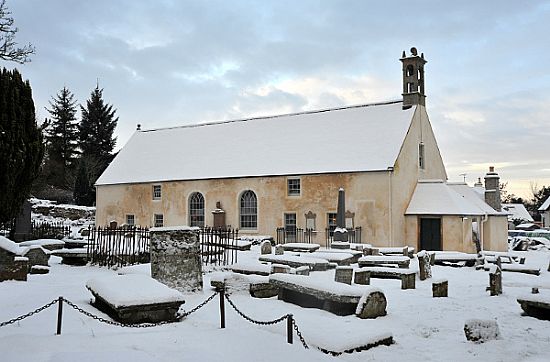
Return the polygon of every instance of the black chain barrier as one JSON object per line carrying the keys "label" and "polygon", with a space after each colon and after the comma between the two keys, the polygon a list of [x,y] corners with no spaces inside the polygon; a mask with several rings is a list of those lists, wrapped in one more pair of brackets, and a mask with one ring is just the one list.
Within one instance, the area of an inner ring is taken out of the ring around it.
{"label": "black chain barrier", "polygon": [[289,314],[284,315],[276,319],[269,321],[262,321],[256,320],[246,315],[236,307],[236,306],[231,299],[230,299],[228,294],[224,293],[225,298],[226,298],[233,309],[241,316],[248,321],[255,324],[262,325],[271,325],[279,323],[285,320],[289,317]]}
{"label": "black chain barrier", "polygon": [[13,324],[17,322],[32,316],[39,313],[55,304],[59,301],[58,299],[54,299],[54,300],[35,310],[7,321],[6,322],[2,322],[0,323],[0,327],[2,327]]}
{"label": "black chain barrier", "polygon": [[[66,299],[62,300],[77,311],[97,321],[111,325],[123,327],[134,328],[147,328],[159,326],[170,323],[173,321],[163,321],[155,323],[149,323],[131,324],[118,322],[103,318],[93,314],[81,308],[77,305]],[[195,312],[204,306],[212,300],[213,300],[217,293],[213,293],[210,297],[194,308],[189,311],[177,316],[177,320],[180,320],[186,317]]]}
{"label": "black chain barrier", "polygon": [[296,332],[297,335],[300,340],[300,341],[305,349],[309,349],[309,347],[306,342],[299,329],[296,323],[295,319],[293,319],[292,322],[293,328]]}

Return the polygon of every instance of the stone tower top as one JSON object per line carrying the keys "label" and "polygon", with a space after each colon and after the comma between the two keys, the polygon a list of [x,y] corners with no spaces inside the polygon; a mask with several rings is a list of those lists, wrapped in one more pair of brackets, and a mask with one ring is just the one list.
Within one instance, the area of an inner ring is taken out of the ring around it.
{"label": "stone tower top", "polygon": [[403,109],[407,109],[415,105],[425,105],[424,71],[424,66],[427,62],[424,58],[423,52],[419,57],[416,47],[410,48],[411,56],[406,55],[405,51],[403,51],[401,60],[403,67]]}

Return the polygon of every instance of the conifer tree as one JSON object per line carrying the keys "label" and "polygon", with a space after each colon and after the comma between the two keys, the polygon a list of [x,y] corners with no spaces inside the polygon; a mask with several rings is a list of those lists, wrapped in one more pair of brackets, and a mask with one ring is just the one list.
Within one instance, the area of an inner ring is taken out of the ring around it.
{"label": "conifer tree", "polygon": [[20,73],[16,70],[11,71],[4,68],[0,73],[0,222],[8,221],[18,214],[24,201],[29,195],[31,186],[38,173],[44,153],[42,131],[37,125],[35,117],[35,109],[32,97],[32,91],[29,81],[23,81]]}
{"label": "conifer tree", "polygon": [[46,129],[46,160],[44,168],[46,183],[52,186],[64,189],[72,187],[74,171],[76,167],[78,151],[78,125],[76,117],[76,101],[73,94],[65,87],[50,102],[50,109],[46,108],[51,116]]}
{"label": "conifer tree", "polygon": [[[81,106],[81,110],[82,118],[79,127],[79,143],[81,150],[81,158],[80,163],[85,162],[82,166],[87,173],[90,193],[93,197],[81,199],[88,202],[80,204],[92,205],[95,198],[95,182],[111,161],[113,157],[113,152],[116,142],[116,138],[113,134],[119,118],[115,116],[116,110],[110,105],[104,102],[102,94],[103,90],[96,86],[86,103],[86,107]],[[75,183],[75,196],[76,194],[76,181]]]}

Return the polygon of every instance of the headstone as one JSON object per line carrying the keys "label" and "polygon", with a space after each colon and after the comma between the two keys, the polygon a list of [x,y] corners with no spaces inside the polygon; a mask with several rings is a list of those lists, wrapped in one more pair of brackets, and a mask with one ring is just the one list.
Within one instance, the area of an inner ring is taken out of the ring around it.
{"label": "headstone", "polygon": [[220,200],[219,202],[218,200],[216,203],[216,208],[212,211],[213,217],[213,224],[214,228],[224,228],[226,227],[226,223],[225,219],[226,215],[225,211],[222,209]]}
{"label": "headstone", "polygon": [[419,266],[419,277],[421,281],[426,279],[431,278],[431,270],[430,259],[428,254],[425,250],[421,250],[417,255]]}
{"label": "headstone", "polygon": [[272,264],[271,267],[271,274],[281,273],[284,274],[289,274],[291,269],[291,267],[287,265],[277,264]]}
{"label": "headstone", "polygon": [[352,280],[353,276],[353,268],[349,266],[337,266],[335,270],[335,282],[343,283],[351,285]]}
{"label": "headstone", "polygon": [[284,253],[284,249],[283,245],[276,245],[275,248],[275,255],[283,255]]}
{"label": "headstone", "polygon": [[151,276],[157,280],[168,286],[183,292],[187,292],[201,290],[203,285],[202,274],[202,263],[200,251],[200,242],[196,231],[187,227],[164,227],[160,228],[151,228],[150,233]]}
{"label": "headstone", "polygon": [[267,254],[271,254],[272,252],[272,246],[270,241],[269,240],[265,240],[261,242],[260,246],[260,250],[262,255]]}
{"label": "headstone", "polygon": [[524,265],[522,264],[526,264],[525,263],[526,258],[525,257],[521,257],[519,261],[519,264]]}
{"label": "headstone", "polygon": [[118,225],[116,221],[115,220],[111,220],[113,221],[110,221],[109,226],[110,229],[116,229]]}
{"label": "headstone", "polygon": [[361,298],[356,309],[356,314],[359,318],[363,319],[370,318],[376,318],[380,316],[384,316],[388,313],[386,311],[387,301],[384,294],[378,291],[369,292],[361,297]]}
{"label": "headstone", "polygon": [[433,297],[448,297],[448,280],[444,280],[434,281],[432,284],[432,289]]}
{"label": "headstone", "polygon": [[27,236],[31,233],[32,228],[31,217],[31,212],[32,204],[27,200],[25,200],[21,208],[21,210],[15,221],[15,231],[13,235],[15,241],[19,242],[25,240]]}
{"label": "headstone", "polygon": [[478,343],[483,343],[492,340],[498,339],[500,336],[499,328],[497,322],[494,320],[488,320],[470,319],[465,322],[464,329],[465,335],[467,340]]}
{"label": "headstone", "polygon": [[409,252],[408,254],[408,248],[409,250],[408,246],[404,246],[403,248],[402,255],[404,256],[408,256]]}
{"label": "headstone", "polygon": [[297,268],[296,267],[295,272],[298,276],[299,275],[309,276],[310,270],[311,269],[307,266],[301,266]]}
{"label": "headstone", "polygon": [[435,264],[436,254],[434,252],[430,252],[429,254],[428,252],[430,262],[430,266],[434,266]]}
{"label": "headstone", "polygon": [[335,230],[334,229],[333,240],[336,242],[348,242],[348,234],[345,223],[345,192],[343,188],[339,188],[338,199],[336,222],[337,226]]}
{"label": "headstone", "polygon": [[536,287],[532,287],[531,293],[534,294],[539,294],[539,289]]}
{"label": "headstone", "polygon": [[502,272],[501,268],[500,257],[498,257],[496,265],[492,265],[489,271],[489,286],[487,289],[490,293],[491,296],[496,296],[502,294]]}
{"label": "headstone", "polygon": [[366,270],[356,270],[354,276],[354,283],[356,284],[365,285],[369,285],[370,283],[370,272]]}

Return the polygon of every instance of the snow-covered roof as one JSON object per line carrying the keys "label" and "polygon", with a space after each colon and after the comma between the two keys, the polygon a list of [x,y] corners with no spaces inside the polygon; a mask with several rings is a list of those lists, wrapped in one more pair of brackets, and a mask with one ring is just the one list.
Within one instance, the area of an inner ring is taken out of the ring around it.
{"label": "snow-covered roof", "polygon": [[497,212],[477,196],[474,190],[465,183],[447,183],[441,180],[419,180],[407,209],[405,215],[473,215],[505,215],[505,213]]}
{"label": "snow-covered roof", "polygon": [[546,211],[550,209],[550,197],[548,197],[538,210],[539,211]]}
{"label": "snow-covered roof", "polygon": [[514,204],[502,204],[502,209],[508,213],[508,218],[510,221],[515,220],[522,220],[531,222],[535,221],[533,219],[523,204],[516,203]]}
{"label": "snow-covered roof", "polygon": [[136,131],[98,180],[97,185],[119,184],[179,180],[208,179],[253,176],[289,175],[386,170],[394,165],[408,130],[416,107],[402,110],[402,101],[389,102],[275,116],[142,131]]}

